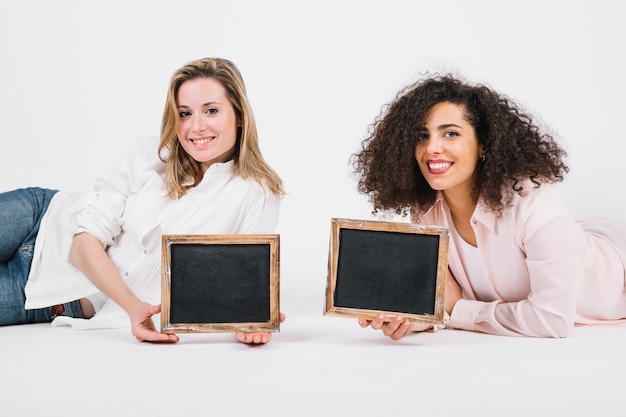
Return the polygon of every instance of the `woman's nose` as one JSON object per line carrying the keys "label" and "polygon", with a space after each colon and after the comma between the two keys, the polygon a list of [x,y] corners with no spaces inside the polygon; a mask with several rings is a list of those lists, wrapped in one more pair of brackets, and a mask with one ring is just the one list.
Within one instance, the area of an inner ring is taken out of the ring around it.
{"label": "woman's nose", "polygon": [[424,139],[418,143],[418,146],[422,148],[422,150],[428,154],[437,154],[442,152],[442,143],[440,139],[435,136],[431,136],[430,138]]}
{"label": "woman's nose", "polygon": [[195,115],[193,116],[193,120],[192,129],[196,132],[203,131],[206,127],[206,123],[202,116],[203,115]]}

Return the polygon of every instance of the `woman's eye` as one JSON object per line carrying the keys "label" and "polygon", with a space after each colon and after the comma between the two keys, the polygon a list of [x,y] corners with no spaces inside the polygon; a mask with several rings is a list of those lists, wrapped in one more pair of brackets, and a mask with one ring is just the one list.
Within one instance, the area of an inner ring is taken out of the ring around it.
{"label": "woman's eye", "polygon": [[443,135],[446,137],[455,137],[460,136],[458,132],[454,131],[448,131]]}
{"label": "woman's eye", "polygon": [[420,141],[428,139],[429,137],[428,133],[419,133],[417,136],[417,140]]}
{"label": "woman's eye", "polygon": [[187,111],[182,111],[179,113],[179,117],[182,118],[184,118],[190,116],[191,113]]}
{"label": "woman's eye", "polygon": [[218,110],[215,108],[210,108],[206,110],[206,113],[212,115],[214,115],[218,113]]}

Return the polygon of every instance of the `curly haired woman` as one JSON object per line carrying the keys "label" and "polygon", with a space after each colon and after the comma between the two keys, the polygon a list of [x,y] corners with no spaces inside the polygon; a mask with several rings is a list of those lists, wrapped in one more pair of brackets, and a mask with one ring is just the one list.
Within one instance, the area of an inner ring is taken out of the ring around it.
{"label": "curly haired woman", "polygon": [[[449,319],[446,327],[501,335],[547,337],[566,337],[575,324],[594,324],[615,322],[626,317],[625,267],[626,263],[626,224],[608,219],[574,220],[568,212],[560,185],[569,169],[564,160],[566,154],[552,135],[540,128],[527,113],[505,96],[484,85],[472,85],[456,76],[446,74],[425,78],[403,89],[374,122],[361,150],[353,155],[353,165],[359,177],[358,190],[369,197],[374,213],[393,212],[419,223],[448,226],[450,231],[449,268],[445,297],[445,309]],[[361,327],[371,327],[396,340],[416,329],[400,315],[387,322],[382,314],[374,320],[359,319]]]}

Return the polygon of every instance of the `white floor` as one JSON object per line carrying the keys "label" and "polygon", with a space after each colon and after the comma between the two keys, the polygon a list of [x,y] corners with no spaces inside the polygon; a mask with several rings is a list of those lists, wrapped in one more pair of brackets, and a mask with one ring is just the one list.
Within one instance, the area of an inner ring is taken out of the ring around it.
{"label": "white floor", "polygon": [[231,334],[185,334],[177,345],[153,345],[136,342],[127,330],[74,331],[68,328],[53,328],[46,324],[0,328],[0,416],[249,416],[525,416],[626,416],[626,326],[579,328],[566,340],[501,337],[451,330],[413,335],[395,343],[369,329],[361,329],[353,319],[323,316],[316,302],[299,302],[297,297],[288,297],[280,302],[289,317],[269,345],[252,348],[238,343]]}

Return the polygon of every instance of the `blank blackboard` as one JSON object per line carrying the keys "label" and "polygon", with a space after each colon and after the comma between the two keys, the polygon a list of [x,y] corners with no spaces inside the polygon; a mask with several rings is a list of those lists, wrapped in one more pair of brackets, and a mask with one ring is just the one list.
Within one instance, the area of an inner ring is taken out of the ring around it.
{"label": "blank blackboard", "polygon": [[412,322],[434,324],[444,322],[443,300],[447,269],[448,227],[419,225],[410,223],[338,219],[332,219],[329,252],[329,264],[325,314],[371,319],[382,312],[390,319],[399,313]]}
{"label": "blank blackboard", "polygon": [[279,235],[163,235],[161,331],[165,333],[218,332],[267,332],[278,331],[279,325],[278,289],[279,271]]}

